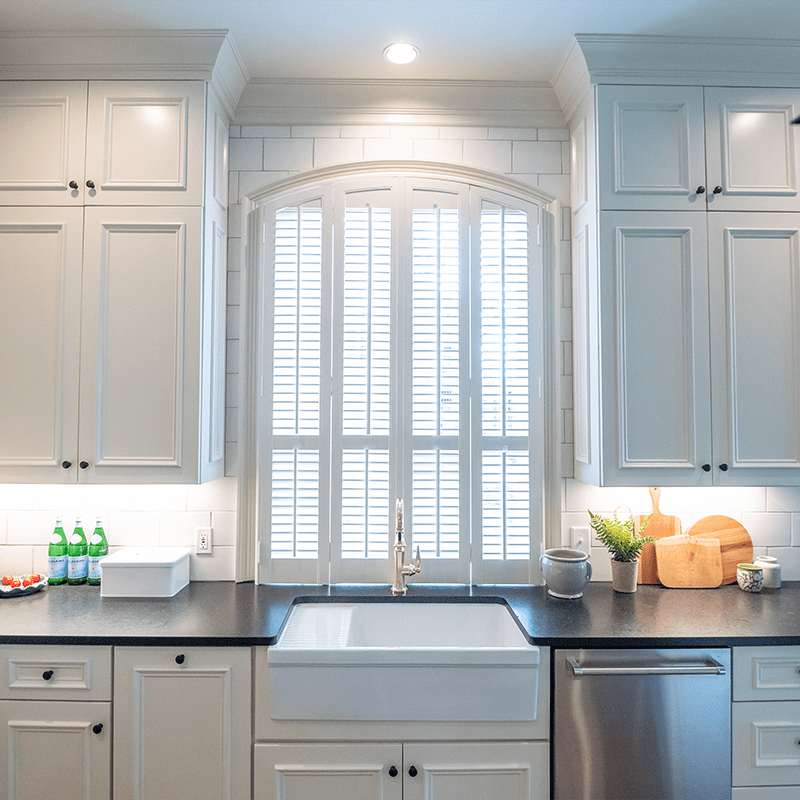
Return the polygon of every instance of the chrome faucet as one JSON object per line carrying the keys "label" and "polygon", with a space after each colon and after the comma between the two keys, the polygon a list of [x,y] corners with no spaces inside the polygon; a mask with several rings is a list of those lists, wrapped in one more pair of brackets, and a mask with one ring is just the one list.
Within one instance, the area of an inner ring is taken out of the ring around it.
{"label": "chrome faucet", "polygon": [[392,587],[392,595],[405,595],[407,591],[406,578],[421,572],[421,560],[419,546],[417,546],[415,563],[405,565],[405,558],[406,544],[403,531],[403,511],[402,500],[397,500],[397,525],[393,550],[394,556],[394,581]]}

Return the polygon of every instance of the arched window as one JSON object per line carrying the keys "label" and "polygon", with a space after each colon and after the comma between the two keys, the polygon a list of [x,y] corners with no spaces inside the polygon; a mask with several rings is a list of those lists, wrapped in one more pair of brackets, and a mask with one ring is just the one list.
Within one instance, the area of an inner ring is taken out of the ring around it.
{"label": "arched window", "polygon": [[405,533],[411,551],[421,550],[423,569],[413,582],[454,583],[527,583],[533,580],[543,539],[547,437],[544,385],[546,374],[546,292],[542,205],[532,198],[468,181],[395,170],[382,173],[362,171],[283,187],[259,199],[251,216],[251,260],[260,290],[251,318],[257,322],[251,356],[258,387],[252,417],[257,480],[245,482],[254,498],[259,581],[271,583],[389,583],[392,576],[391,548],[397,498],[403,500]]}

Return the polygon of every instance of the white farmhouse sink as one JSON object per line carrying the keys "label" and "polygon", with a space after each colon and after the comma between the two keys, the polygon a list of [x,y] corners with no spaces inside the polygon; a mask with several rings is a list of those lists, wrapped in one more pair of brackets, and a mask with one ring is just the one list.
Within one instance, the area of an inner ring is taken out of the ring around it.
{"label": "white farmhouse sink", "polygon": [[514,721],[535,719],[540,649],[530,644],[505,605],[490,603],[302,603],[294,608],[276,645],[268,649],[270,713],[274,719],[313,720]]}

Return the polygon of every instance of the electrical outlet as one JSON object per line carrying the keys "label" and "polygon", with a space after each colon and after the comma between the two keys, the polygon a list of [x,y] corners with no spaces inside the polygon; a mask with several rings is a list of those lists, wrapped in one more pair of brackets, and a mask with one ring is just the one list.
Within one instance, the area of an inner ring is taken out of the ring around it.
{"label": "electrical outlet", "polygon": [[196,554],[211,554],[212,550],[212,528],[196,528],[196,546],[195,550]]}
{"label": "electrical outlet", "polygon": [[591,542],[590,527],[575,526],[569,528],[569,547],[583,552],[587,555],[591,555]]}

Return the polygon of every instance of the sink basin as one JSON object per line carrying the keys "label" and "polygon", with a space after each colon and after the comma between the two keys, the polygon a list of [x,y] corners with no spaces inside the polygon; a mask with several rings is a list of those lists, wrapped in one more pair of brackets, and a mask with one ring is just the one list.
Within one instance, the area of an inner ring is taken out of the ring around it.
{"label": "sink basin", "polygon": [[319,720],[509,721],[535,719],[540,648],[530,644],[506,605],[491,603],[363,603],[309,603],[295,606],[276,645],[268,649],[270,713],[274,719]]}

